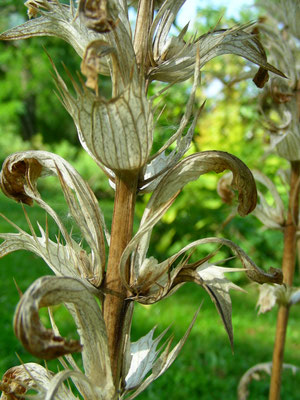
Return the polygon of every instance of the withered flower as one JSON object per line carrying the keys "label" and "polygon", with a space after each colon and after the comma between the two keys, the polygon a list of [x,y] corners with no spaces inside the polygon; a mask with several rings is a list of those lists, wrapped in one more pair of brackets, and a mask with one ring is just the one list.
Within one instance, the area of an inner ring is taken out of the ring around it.
{"label": "withered flower", "polygon": [[80,0],[78,8],[80,16],[88,28],[100,33],[105,33],[109,32],[115,28],[116,24],[110,16],[110,12],[109,7],[113,5],[113,2],[106,0]]}

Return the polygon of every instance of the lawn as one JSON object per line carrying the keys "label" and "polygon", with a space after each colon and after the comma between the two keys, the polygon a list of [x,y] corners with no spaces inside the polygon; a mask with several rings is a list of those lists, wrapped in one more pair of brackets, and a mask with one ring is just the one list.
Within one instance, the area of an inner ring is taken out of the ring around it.
{"label": "lawn", "polygon": [[[204,291],[195,285],[188,284],[182,288],[173,296],[152,306],[136,306],[132,330],[132,340],[136,340],[157,325],[157,334],[171,325],[169,334],[174,334],[176,341],[182,337],[199,305],[203,300],[203,305],[193,330],[179,357],[174,363],[171,368],[139,397],[144,400],[171,399],[223,399],[230,400],[236,398],[236,388],[240,377],[247,369],[255,364],[271,360],[276,318],[276,311],[258,316],[256,311],[257,287],[245,281],[241,283],[248,293],[232,292],[233,310],[233,323],[235,339],[234,354],[232,353],[228,339],[214,306]],[[36,255],[21,251],[10,255],[0,260],[1,303],[0,370],[1,374],[11,366],[18,364],[17,353],[24,362],[36,360],[24,350],[14,336],[12,326],[13,313],[19,297],[13,278],[23,292],[38,276],[50,274],[48,267]],[[291,311],[285,358],[286,362],[300,365],[300,330],[298,322],[300,317],[300,308],[294,307]],[[7,199],[1,193],[0,198],[0,211],[26,230],[26,223],[21,206]],[[288,372],[283,375],[282,399],[298,400],[299,379]],[[63,308],[55,308],[55,316],[62,333],[70,337],[76,337],[73,332],[74,324]],[[268,378],[251,384],[251,394],[249,399],[261,400],[267,398],[268,388]],[[62,198],[55,192],[47,192],[67,225],[69,223]],[[34,207],[28,211],[33,222],[37,218],[42,224],[45,220],[44,212]],[[1,232],[12,231],[12,229],[4,219],[1,225]],[[105,214],[110,214],[112,207],[111,201],[107,201],[104,205]],[[50,234],[56,234],[56,228],[50,224]],[[50,362],[49,367],[56,370],[56,362]],[[42,320],[46,323],[46,313],[42,313]]]}

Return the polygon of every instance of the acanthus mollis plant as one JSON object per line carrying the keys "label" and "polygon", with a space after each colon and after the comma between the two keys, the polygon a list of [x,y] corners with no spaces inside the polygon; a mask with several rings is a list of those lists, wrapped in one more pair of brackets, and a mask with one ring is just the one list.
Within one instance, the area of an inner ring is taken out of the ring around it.
{"label": "acanthus mollis plant", "polygon": [[[71,80],[74,89],[72,94],[55,67],[55,82],[63,104],[74,120],[81,144],[116,187],[111,233],[106,227],[98,201],[87,183],[68,162],[56,155],[45,151],[29,151],[12,154],[4,162],[1,174],[1,186],[4,193],[16,201],[29,205],[35,202],[51,216],[58,226],[61,238],[54,241],[50,239],[47,226],[37,234],[29,220],[30,234],[15,226],[17,233],[1,233],[2,243],[0,249],[2,256],[18,249],[27,249],[42,257],[56,275],[42,277],[32,284],[21,298],[14,317],[15,333],[28,351],[42,359],[59,358],[64,369],[56,375],[34,362],[14,367],[5,373],[1,383],[2,399],[21,397],[32,388],[40,399],[78,399],[64,382],[70,378],[83,399],[133,399],[153,381],[166,371],[179,353],[195,321],[195,316],[183,338],[172,348],[172,338],[159,345],[166,332],[153,339],[154,329],[133,344],[129,338],[134,303],[151,304],[171,295],[186,282],[194,282],[205,289],[215,303],[232,343],[231,302],[228,290],[238,288],[224,276],[233,269],[209,263],[214,253],[192,263],[192,251],[205,242],[228,246],[240,260],[249,278],[260,283],[281,283],[282,278],[280,270],[262,271],[239,247],[229,240],[214,237],[198,239],[161,263],[147,254],[153,228],[171,206],[185,185],[210,171],[221,172],[229,168],[233,174],[231,188],[238,191],[239,212],[243,217],[255,208],[257,195],[253,176],[244,163],[233,155],[219,151],[207,151],[183,157],[191,143],[195,126],[201,110],[193,112],[196,91],[202,66],[217,55],[232,53],[243,57],[261,66],[255,82],[261,86],[269,70],[276,74],[283,74],[267,63],[264,50],[256,36],[248,32],[250,26],[240,26],[227,30],[216,30],[185,41],[186,26],[177,37],[169,37],[170,29],[184,0],[165,0],[154,13],[155,1],[139,0],[134,32],[129,22],[127,0],[82,0],[65,4],[55,0],[30,0],[25,3],[28,9],[29,21],[2,34],[1,40],[12,40],[44,35],[60,37],[72,45],[82,60],[81,71],[86,77],[86,83]],[[155,79],[173,84],[193,76],[194,81],[184,115],[177,130],[156,154],[151,153],[154,136],[154,109],[151,98],[147,97],[148,87]],[[74,240],[55,211],[41,196],[37,188],[38,179],[50,175],[57,176],[71,214],[90,250]],[[64,302],[76,323],[81,342],[62,338],[52,317],[52,330],[47,330],[40,321],[38,311],[42,307],[50,307]],[[152,191],[137,232],[133,236],[133,223],[136,195]],[[102,98],[98,85],[99,75],[110,75],[112,83],[112,99]],[[84,373],[76,364],[71,354],[81,351]],[[105,255],[105,241],[110,251]]]}
{"label": "acanthus mollis plant", "polygon": [[[267,129],[270,136],[271,151],[276,150],[279,156],[289,162],[289,169],[285,171],[277,171],[281,176],[284,188],[287,188],[288,204],[286,208],[279,191],[274,182],[260,171],[252,171],[255,179],[266,191],[266,195],[258,191],[259,202],[253,213],[267,229],[275,229],[283,232],[283,252],[282,259],[283,285],[271,284],[260,285],[260,293],[258,301],[259,312],[263,313],[278,305],[278,312],[276,332],[272,362],[268,363],[258,364],[247,371],[242,378],[238,390],[238,399],[245,400],[249,394],[248,386],[252,378],[258,375],[260,371],[268,372],[271,376],[269,400],[279,400],[283,368],[292,368],[295,373],[299,368],[283,363],[285,342],[290,308],[300,302],[300,289],[293,286],[293,281],[296,262],[296,244],[300,237],[299,212],[300,178],[300,84],[299,48],[300,30],[299,23],[300,13],[299,2],[295,0],[277,1],[256,1],[265,13],[257,27],[265,47],[269,52],[270,60],[288,75],[288,79],[272,76],[262,93],[260,100],[260,106],[262,114],[262,121]],[[219,182],[219,189],[225,201],[230,201],[230,192],[227,186],[231,178],[227,173]]]}

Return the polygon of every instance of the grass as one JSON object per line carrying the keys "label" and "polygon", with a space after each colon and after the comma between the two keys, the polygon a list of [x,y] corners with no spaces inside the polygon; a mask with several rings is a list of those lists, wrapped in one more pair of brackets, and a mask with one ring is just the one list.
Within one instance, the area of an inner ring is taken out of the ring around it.
{"label": "grass", "polygon": [[[187,284],[173,296],[152,306],[136,305],[132,330],[132,340],[136,340],[157,325],[157,334],[172,324],[169,332],[175,334],[174,343],[183,336],[195,312],[204,299],[203,305],[193,330],[179,357],[165,374],[138,397],[143,400],[166,399],[171,398],[175,400],[184,398],[205,400],[236,399],[236,389],[240,378],[246,370],[255,364],[271,360],[276,318],[276,311],[274,310],[267,314],[258,316],[255,307],[257,296],[257,288],[253,285],[245,284],[246,294],[239,292],[232,292],[233,312],[233,321],[235,340],[234,354],[232,354],[229,341],[214,306],[204,291],[195,285]],[[11,366],[19,364],[16,354],[25,362],[37,360],[25,351],[14,336],[12,326],[13,313],[19,297],[13,281],[13,277],[24,292],[32,282],[41,275],[46,275],[51,273],[43,261],[31,253],[20,251],[0,259],[0,293],[1,321],[0,344],[0,371],[1,375]],[[300,316],[300,308],[295,307],[291,310],[285,357],[285,362],[300,365],[300,331],[298,323]],[[21,207],[0,194],[0,211],[26,230],[26,223]],[[299,376],[297,380],[290,372],[283,374],[282,399],[299,400],[298,389]],[[63,335],[74,337],[74,324],[63,308],[56,308],[55,317]],[[249,400],[261,400],[267,398],[269,380],[267,379],[251,382]],[[62,218],[68,223],[64,203],[57,191],[47,192]],[[45,217],[44,212],[37,207],[33,207],[30,212],[32,222],[37,219],[43,224]],[[14,230],[4,220],[0,226],[1,232],[10,232]],[[103,204],[105,213],[111,213],[112,204],[108,202]],[[56,227],[50,224],[50,232],[53,236],[56,232]],[[55,371],[57,362],[52,362],[48,365]],[[47,314],[43,313],[42,318],[44,323]]]}

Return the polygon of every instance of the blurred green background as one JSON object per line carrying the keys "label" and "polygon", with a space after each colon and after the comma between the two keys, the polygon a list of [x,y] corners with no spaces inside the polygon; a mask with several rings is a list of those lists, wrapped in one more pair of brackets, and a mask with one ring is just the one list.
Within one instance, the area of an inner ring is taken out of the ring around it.
{"label": "blurred green background", "polygon": [[[170,298],[152,306],[136,306],[132,331],[133,341],[144,335],[157,324],[157,334],[172,324],[171,331],[177,340],[181,338],[200,303],[204,300],[201,312],[182,353],[170,369],[141,395],[141,399],[236,399],[236,386],[242,374],[254,364],[271,360],[276,318],[276,309],[265,315],[257,315],[256,305],[258,289],[247,281],[243,274],[235,273],[230,277],[248,293],[232,292],[235,350],[233,355],[223,327],[214,306],[203,290],[195,285],[186,285]],[[79,146],[76,132],[71,119],[55,95],[50,63],[43,49],[46,48],[64,78],[68,78],[62,66],[62,61],[74,76],[79,69],[80,60],[71,48],[55,38],[38,38],[16,42],[0,42],[0,158],[2,163],[6,156],[16,151],[31,149],[42,149],[54,152],[66,158],[86,179],[96,194],[109,227],[111,223],[114,193],[103,174]],[[283,199],[287,200],[286,191],[277,174],[278,169],[287,167],[284,161],[268,151],[269,141],[259,116],[257,98],[260,93],[251,80],[239,81],[240,75],[251,71],[246,61],[236,57],[225,56],[217,58],[206,65],[202,73],[202,83],[197,92],[199,107],[206,98],[206,104],[198,123],[190,152],[209,150],[228,151],[239,157],[251,168],[259,168],[276,182]],[[232,211],[232,207],[222,203],[215,190],[219,178],[216,174],[208,174],[186,187],[154,230],[148,254],[162,261],[191,241],[210,236],[227,237],[242,247],[260,267],[267,269],[271,266],[281,267],[282,233],[275,231],[265,230],[261,223],[250,215],[246,218],[236,217],[224,227],[223,223]],[[1,375],[10,367],[19,363],[16,352],[24,362],[35,360],[21,346],[14,336],[12,326],[13,313],[19,298],[13,279],[24,292],[37,277],[51,273],[42,260],[30,253],[19,251],[0,260],[0,301],[1,319],[0,342],[0,371]],[[158,106],[157,115],[166,103],[166,108],[156,126],[154,152],[174,132],[184,112],[189,93],[191,81],[171,87]],[[241,11],[238,21],[226,16],[225,9],[209,7],[198,12],[197,29],[201,34],[216,26],[223,14],[222,27],[255,19],[258,12],[255,8]],[[38,183],[43,198],[57,211],[70,230],[73,224],[56,180],[49,178]],[[294,307],[291,312],[286,349],[285,362],[300,365],[300,333],[299,326],[300,308]],[[0,7],[0,32],[25,20],[27,12],[20,1],[5,0]],[[0,193],[0,212],[23,229],[28,230],[22,207]],[[57,323],[62,333],[69,337],[74,337],[74,323],[62,306],[54,309]],[[287,371],[283,377],[282,399],[297,399],[298,380]],[[249,399],[266,399],[268,391],[268,377],[260,381],[251,383]],[[36,221],[45,226],[45,212],[34,206],[25,210],[36,228]],[[138,197],[135,230],[150,195]],[[102,95],[109,97],[110,81],[101,77],[100,90]],[[6,220],[0,219],[0,232],[15,231]],[[231,254],[222,247],[216,259],[226,258]],[[206,255],[212,248],[208,245],[197,251],[197,255]],[[163,84],[152,84],[150,95],[163,88]],[[49,221],[51,235],[57,234],[56,226]],[[41,313],[43,323],[48,324],[46,311]],[[79,233],[74,228],[73,239],[80,241]],[[235,259],[226,264],[240,266]],[[299,285],[299,269],[296,268],[296,281]],[[48,365],[56,371],[56,361]]]}

